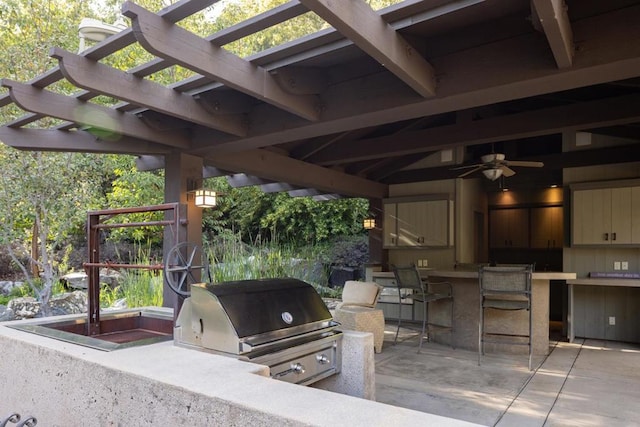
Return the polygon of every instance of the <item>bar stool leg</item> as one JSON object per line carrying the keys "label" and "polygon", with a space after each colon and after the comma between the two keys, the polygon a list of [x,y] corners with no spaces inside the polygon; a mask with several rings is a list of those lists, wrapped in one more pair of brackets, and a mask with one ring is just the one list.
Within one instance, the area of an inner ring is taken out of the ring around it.
{"label": "bar stool leg", "polygon": [[401,295],[400,288],[398,288],[398,299],[399,297],[398,304],[398,321],[396,333],[394,341],[394,345],[397,344],[398,334],[399,336],[399,331],[401,323],[402,309],[402,300]]}

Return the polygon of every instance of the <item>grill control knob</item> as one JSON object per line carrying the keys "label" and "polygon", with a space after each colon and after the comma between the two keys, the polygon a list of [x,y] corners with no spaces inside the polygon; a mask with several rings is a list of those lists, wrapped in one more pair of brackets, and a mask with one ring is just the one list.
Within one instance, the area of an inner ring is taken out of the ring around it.
{"label": "grill control knob", "polygon": [[290,365],[292,366],[290,367],[291,371],[297,374],[304,374],[305,372],[305,366],[300,363],[295,363]]}
{"label": "grill control knob", "polygon": [[330,359],[324,354],[317,354],[316,357],[317,362],[322,365],[328,364],[330,363]]}

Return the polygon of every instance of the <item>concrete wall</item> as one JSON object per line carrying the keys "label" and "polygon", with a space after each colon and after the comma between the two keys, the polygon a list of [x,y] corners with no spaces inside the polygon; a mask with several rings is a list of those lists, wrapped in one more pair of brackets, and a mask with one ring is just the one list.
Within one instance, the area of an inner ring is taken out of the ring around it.
{"label": "concrete wall", "polygon": [[[471,424],[460,421],[381,404],[372,401],[309,387],[299,386],[267,378],[267,368],[229,358],[174,346],[171,342],[104,352],[8,328],[6,323],[0,323],[0,414],[15,412],[36,417],[43,426],[216,426],[316,426],[363,425],[371,426],[414,425],[464,426]],[[373,354],[372,341],[368,351]]]}

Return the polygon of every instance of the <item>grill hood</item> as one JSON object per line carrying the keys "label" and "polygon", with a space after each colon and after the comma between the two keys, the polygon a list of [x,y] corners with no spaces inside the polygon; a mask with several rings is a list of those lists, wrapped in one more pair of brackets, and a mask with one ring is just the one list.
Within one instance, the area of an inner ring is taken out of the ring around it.
{"label": "grill hood", "polygon": [[314,288],[310,284],[296,279],[286,278],[250,280],[212,284],[201,283],[191,286],[191,297],[186,300],[176,324],[175,338],[178,343],[193,345],[207,349],[238,355],[251,353],[251,358],[268,351],[274,351],[274,346],[290,346],[305,339],[307,335],[331,331],[337,326],[325,304]]}

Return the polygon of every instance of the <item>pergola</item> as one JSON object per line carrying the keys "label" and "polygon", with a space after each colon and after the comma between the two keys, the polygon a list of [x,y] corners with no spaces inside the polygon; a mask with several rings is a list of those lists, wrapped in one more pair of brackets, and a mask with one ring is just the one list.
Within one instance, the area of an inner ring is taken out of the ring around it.
{"label": "pergola", "polygon": [[[356,196],[378,201],[388,196],[389,185],[457,177],[461,171],[450,169],[463,162],[474,162],[495,143],[513,160],[537,160],[546,163],[542,170],[521,171],[511,179],[542,180],[565,167],[633,161],[640,157],[640,1],[623,0],[407,0],[376,12],[361,0],[294,0],[204,38],[180,28],[179,21],[213,4],[217,0],[182,0],[155,14],[127,0],[121,9],[132,26],[77,55],[52,46],[51,53],[59,65],[29,82],[1,81],[8,92],[0,97],[0,108],[14,102],[26,114],[0,128],[0,141],[17,149],[137,154],[139,169],[166,168],[165,201],[186,203],[187,183],[211,176],[227,176],[233,186],[258,185],[265,191],[287,191],[294,196],[310,196],[320,199]],[[310,11],[330,23],[330,28],[243,58],[226,51],[224,45]],[[564,152],[560,135],[571,130],[622,137],[628,142],[611,148]],[[155,59],[128,71],[111,68],[99,60],[134,43],[142,45]],[[194,71],[198,75],[168,86],[161,85],[145,77],[176,64]],[[80,89],[73,97],[55,93],[47,87],[64,78]],[[188,240],[198,241],[200,212],[190,208]],[[33,128],[33,123],[46,116],[64,121],[52,129]],[[122,101],[111,109],[90,101],[103,94]],[[90,132],[93,127],[121,135],[117,140],[103,139]]]}

